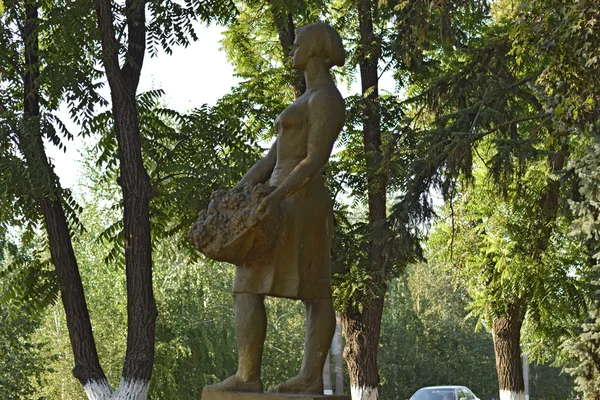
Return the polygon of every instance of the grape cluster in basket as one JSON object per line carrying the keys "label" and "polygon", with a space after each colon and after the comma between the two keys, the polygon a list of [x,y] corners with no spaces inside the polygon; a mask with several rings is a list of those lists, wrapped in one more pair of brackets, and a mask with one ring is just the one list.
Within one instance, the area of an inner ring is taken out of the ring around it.
{"label": "grape cluster in basket", "polygon": [[200,211],[198,218],[189,231],[188,237],[200,251],[209,256],[231,250],[226,247],[258,223],[255,211],[264,198],[270,194],[275,188],[264,184],[247,184],[230,189],[219,189],[212,194],[208,209]]}

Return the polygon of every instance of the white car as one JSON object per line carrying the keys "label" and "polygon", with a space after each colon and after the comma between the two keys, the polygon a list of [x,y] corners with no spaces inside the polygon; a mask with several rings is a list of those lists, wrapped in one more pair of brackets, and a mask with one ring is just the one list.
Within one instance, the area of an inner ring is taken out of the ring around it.
{"label": "white car", "polygon": [[479,400],[472,392],[471,390],[463,386],[432,386],[430,387],[425,387],[418,390],[410,399],[411,400]]}

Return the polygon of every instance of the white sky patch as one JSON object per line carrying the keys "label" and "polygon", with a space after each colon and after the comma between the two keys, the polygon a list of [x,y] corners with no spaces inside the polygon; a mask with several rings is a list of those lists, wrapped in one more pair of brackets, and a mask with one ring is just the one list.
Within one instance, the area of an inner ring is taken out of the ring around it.
{"label": "white sky patch", "polygon": [[164,100],[169,107],[180,112],[185,112],[205,104],[212,105],[241,80],[233,76],[234,71],[233,66],[227,62],[225,53],[221,49],[220,41],[224,27],[197,25],[198,40],[186,48],[180,47],[174,48],[172,54],[168,55],[161,51],[158,56],[152,58],[147,55],[145,59],[138,92],[142,92],[152,89],[163,89],[165,93]]}

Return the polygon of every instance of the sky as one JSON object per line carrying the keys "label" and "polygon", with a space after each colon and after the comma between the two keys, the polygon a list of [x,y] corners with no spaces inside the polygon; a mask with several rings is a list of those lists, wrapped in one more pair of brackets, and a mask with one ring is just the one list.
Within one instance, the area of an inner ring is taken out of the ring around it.
{"label": "sky", "polygon": [[[174,49],[171,55],[160,53],[155,57],[146,56],[142,70],[138,93],[154,89],[162,89],[165,93],[163,98],[167,106],[182,113],[205,104],[214,105],[218,99],[229,92],[240,80],[234,76],[233,66],[227,61],[225,54],[220,48],[221,34],[225,28],[216,26],[207,26],[198,25],[197,32],[199,39],[186,48],[180,47]],[[70,121],[66,107],[64,105],[59,111],[59,116],[77,139],[66,143],[66,153],[49,143],[45,144],[47,153],[54,163],[56,172],[60,179],[62,187],[77,190],[76,184],[79,178],[79,152],[84,144],[77,137],[78,127]],[[359,82],[354,82],[349,89],[345,83],[338,86],[344,97],[359,91],[360,86]],[[395,86],[393,78],[385,74],[380,81],[380,88],[392,92]],[[108,85],[106,85],[105,97],[109,99]]]}

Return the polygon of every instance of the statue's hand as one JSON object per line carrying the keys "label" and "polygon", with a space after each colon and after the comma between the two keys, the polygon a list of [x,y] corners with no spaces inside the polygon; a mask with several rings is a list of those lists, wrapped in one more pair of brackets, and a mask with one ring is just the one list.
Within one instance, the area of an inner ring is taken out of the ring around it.
{"label": "statue's hand", "polygon": [[281,198],[273,193],[264,198],[257,208],[256,213],[260,220],[270,219],[276,217],[280,213]]}

